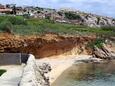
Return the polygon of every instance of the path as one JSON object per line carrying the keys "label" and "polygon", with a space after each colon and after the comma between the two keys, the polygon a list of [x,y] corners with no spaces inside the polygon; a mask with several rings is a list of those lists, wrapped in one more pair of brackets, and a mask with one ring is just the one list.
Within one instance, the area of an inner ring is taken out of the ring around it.
{"label": "path", "polygon": [[19,66],[15,65],[16,66],[11,65],[13,66],[1,66],[0,69],[7,69],[7,72],[3,74],[0,78],[0,86],[18,86],[18,84],[20,81],[22,75],[23,69],[23,67],[18,65]]}

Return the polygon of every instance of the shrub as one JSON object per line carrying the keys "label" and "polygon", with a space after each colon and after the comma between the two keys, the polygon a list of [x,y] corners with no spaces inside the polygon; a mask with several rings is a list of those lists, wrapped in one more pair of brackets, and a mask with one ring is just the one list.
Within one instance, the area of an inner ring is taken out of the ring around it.
{"label": "shrub", "polygon": [[59,11],[58,14],[61,16],[63,16],[63,13]]}
{"label": "shrub", "polygon": [[14,25],[22,25],[20,24],[25,25],[27,24],[27,23],[24,18],[25,17],[19,16],[0,16],[0,23],[6,20],[10,22]]}
{"label": "shrub", "polygon": [[0,70],[0,76],[7,71],[5,70]]}
{"label": "shrub", "polygon": [[13,17],[15,16],[11,16],[6,19],[9,21],[14,25],[26,25],[27,23],[24,19],[23,17],[17,16]]}
{"label": "shrub", "polygon": [[101,19],[99,18],[101,17],[97,17],[97,23],[98,25]]}
{"label": "shrub", "polygon": [[101,30],[110,31],[115,31],[115,26],[105,26],[101,27],[103,29]]}
{"label": "shrub", "polygon": [[103,38],[97,38],[96,40],[92,41],[89,43],[88,42],[88,47],[92,48],[93,50],[94,46],[95,46],[99,48],[102,48],[103,44],[105,41]]}
{"label": "shrub", "polygon": [[1,23],[0,24],[0,30],[4,32],[12,33],[13,26],[12,23],[6,20]]}
{"label": "shrub", "polygon": [[24,14],[23,16],[24,18],[29,19],[30,18],[30,14]]}
{"label": "shrub", "polygon": [[81,16],[70,12],[65,12],[65,17],[71,20],[75,20],[76,19],[81,20]]}

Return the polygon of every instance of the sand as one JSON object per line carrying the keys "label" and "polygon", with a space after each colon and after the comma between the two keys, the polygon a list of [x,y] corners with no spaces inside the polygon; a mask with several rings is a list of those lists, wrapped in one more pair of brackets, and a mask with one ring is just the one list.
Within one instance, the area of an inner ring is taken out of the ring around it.
{"label": "sand", "polygon": [[63,56],[53,57],[49,58],[49,56],[47,59],[47,57],[43,59],[37,60],[37,63],[49,63],[51,65],[52,69],[50,73],[49,74],[50,84],[52,84],[65,70],[72,66],[75,62],[75,61],[79,60],[88,59],[92,56],[86,55],[80,55],[78,56]]}

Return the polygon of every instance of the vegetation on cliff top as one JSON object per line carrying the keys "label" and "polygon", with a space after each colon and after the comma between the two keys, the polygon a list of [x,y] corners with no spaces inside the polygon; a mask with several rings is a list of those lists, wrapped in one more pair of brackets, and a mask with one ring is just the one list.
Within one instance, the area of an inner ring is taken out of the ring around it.
{"label": "vegetation on cliff top", "polygon": [[33,34],[37,35],[42,34],[48,32],[56,33],[61,34],[77,35],[88,35],[92,34],[99,35],[111,36],[115,36],[114,30],[115,32],[115,27],[107,27],[97,28],[93,28],[81,25],[75,25],[69,24],[59,23],[46,19],[28,19],[21,16],[0,16],[0,32],[13,32],[13,34],[26,35],[35,35]]}
{"label": "vegetation on cliff top", "polygon": [[87,46],[88,47],[92,49],[96,48],[94,47],[102,48],[103,47],[103,43],[105,43],[105,39],[103,38],[96,38],[95,40],[88,43]]}

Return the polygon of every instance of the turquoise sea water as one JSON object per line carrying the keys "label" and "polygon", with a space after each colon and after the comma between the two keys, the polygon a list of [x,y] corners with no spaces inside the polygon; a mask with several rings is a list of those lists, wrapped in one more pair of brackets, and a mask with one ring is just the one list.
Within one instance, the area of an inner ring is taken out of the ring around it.
{"label": "turquoise sea water", "polygon": [[74,65],[63,72],[52,85],[53,86],[115,86],[115,61],[105,61],[107,62],[99,63],[86,63],[74,64]]}

